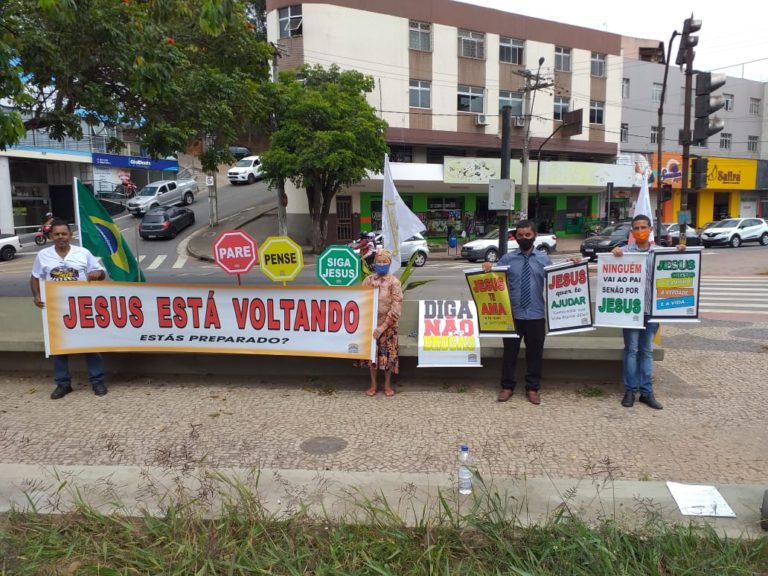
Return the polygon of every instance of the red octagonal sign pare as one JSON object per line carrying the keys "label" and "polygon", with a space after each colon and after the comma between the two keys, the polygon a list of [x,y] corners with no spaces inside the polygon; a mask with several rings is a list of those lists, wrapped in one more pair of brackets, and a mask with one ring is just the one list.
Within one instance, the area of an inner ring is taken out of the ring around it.
{"label": "red octagonal sign pare", "polygon": [[216,264],[229,274],[236,275],[248,273],[259,260],[256,241],[252,237],[242,230],[229,230],[221,233],[216,239],[213,245],[213,253]]}

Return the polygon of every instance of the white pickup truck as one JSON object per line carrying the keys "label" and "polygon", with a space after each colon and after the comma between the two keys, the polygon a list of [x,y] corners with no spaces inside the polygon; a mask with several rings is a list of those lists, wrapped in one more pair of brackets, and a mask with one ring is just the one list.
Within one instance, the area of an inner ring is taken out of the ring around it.
{"label": "white pickup truck", "polygon": [[152,208],[160,206],[189,205],[193,203],[198,190],[198,186],[195,180],[165,180],[152,182],[143,187],[127,204],[127,210],[136,217],[140,217]]}
{"label": "white pickup truck", "polygon": [[[499,233],[498,229],[494,229],[482,237],[464,244],[461,250],[461,257],[467,259],[471,262],[482,260],[490,262],[496,262],[499,258],[498,248],[499,246]],[[557,240],[555,234],[548,234],[538,233],[534,243],[535,250],[543,250],[549,253],[556,250]],[[515,229],[509,229],[509,239],[507,245],[507,252],[518,249],[518,245],[514,238]]]}
{"label": "white pickup truck", "polygon": [[0,236],[0,261],[11,260],[15,257],[16,253],[23,248],[18,236]]}

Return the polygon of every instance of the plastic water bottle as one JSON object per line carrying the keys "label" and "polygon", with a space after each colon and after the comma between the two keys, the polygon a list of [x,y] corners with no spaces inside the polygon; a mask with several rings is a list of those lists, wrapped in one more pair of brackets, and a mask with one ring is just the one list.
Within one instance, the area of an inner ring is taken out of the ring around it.
{"label": "plastic water bottle", "polygon": [[469,447],[466,445],[461,445],[459,452],[458,483],[459,493],[463,495],[467,495],[472,493],[472,481],[471,458],[469,452]]}

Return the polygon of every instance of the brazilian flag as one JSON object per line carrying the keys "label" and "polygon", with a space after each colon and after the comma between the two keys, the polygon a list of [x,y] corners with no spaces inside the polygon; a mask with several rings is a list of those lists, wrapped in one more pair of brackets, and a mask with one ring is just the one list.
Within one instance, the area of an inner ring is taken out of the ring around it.
{"label": "brazilian flag", "polygon": [[79,209],[81,245],[91,251],[96,257],[100,257],[104,266],[112,280],[128,282],[135,281],[146,282],[145,278],[139,267],[136,259],[133,255],[119,230],[104,207],[80,180],[76,180],[77,198]]}

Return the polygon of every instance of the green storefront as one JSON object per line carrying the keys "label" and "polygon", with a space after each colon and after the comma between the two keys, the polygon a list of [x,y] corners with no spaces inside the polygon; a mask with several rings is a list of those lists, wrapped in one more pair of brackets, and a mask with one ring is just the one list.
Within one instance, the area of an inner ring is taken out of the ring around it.
{"label": "green storefront", "polygon": [[[482,235],[494,228],[497,224],[497,213],[488,210],[488,200],[487,193],[473,193],[419,192],[402,194],[403,200],[414,213],[423,221],[429,237],[447,237],[447,228],[451,225],[458,234],[465,230],[472,235]],[[542,195],[540,199],[540,219],[543,228],[564,236],[583,236],[585,224],[599,213],[599,193],[560,193]],[[381,230],[382,193],[360,192],[360,229],[365,230]],[[535,212],[535,194],[530,197],[530,215]],[[516,210],[520,210],[520,195],[516,194]]]}

